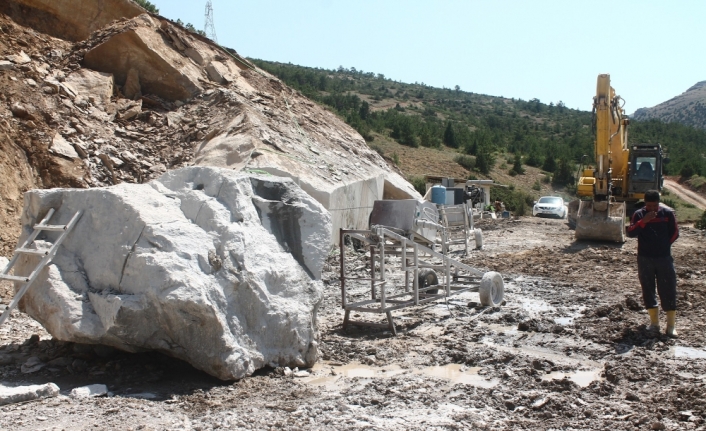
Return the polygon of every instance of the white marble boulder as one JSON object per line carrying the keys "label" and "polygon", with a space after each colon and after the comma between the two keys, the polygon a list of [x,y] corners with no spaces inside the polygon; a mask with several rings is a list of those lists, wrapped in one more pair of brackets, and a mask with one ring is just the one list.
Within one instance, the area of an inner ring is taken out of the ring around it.
{"label": "white marble boulder", "polygon": [[[61,340],[109,345],[127,351],[155,350],[185,360],[197,368],[224,380],[244,378],[263,366],[312,366],[317,356],[316,316],[322,297],[321,271],[330,245],[331,221],[330,213],[288,178],[238,173],[232,170],[204,167],[190,167],[169,172],[147,185],[123,184],[106,188],[33,190],[25,194],[22,242],[51,207],[57,210],[50,224],[65,224],[78,209],[84,212],[79,222],[66,239],[55,258],[21,302],[20,308],[42,324],[50,334]],[[28,257],[19,263],[18,272],[25,274],[33,267],[35,257]],[[56,233],[48,233],[47,241],[53,241]]]}

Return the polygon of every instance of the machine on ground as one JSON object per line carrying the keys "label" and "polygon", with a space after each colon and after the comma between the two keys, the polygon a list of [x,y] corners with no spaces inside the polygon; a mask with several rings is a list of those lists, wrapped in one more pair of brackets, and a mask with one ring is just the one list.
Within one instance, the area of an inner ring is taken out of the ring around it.
{"label": "machine on ground", "polygon": [[628,144],[628,132],[629,120],[623,109],[624,101],[611,86],[609,74],[600,74],[597,80],[597,89],[593,104],[593,124],[595,135],[595,165],[581,169],[577,187],[578,200],[569,203],[569,223],[575,226],[575,238],[625,242],[625,217],[634,211],[636,203],[643,198],[646,190],[661,190],[663,184],[662,165],[668,161],[663,155],[661,144]]}

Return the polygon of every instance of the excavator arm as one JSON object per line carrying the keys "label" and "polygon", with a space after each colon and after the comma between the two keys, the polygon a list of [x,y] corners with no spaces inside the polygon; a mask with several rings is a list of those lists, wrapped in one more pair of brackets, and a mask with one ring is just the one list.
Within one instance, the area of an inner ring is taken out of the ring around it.
{"label": "excavator arm", "polygon": [[596,166],[585,169],[578,181],[577,192],[579,198],[584,198],[578,204],[575,235],[577,239],[589,239],[625,242],[624,222],[626,213],[625,203],[616,201],[615,197],[621,197],[626,189],[628,170],[629,151],[627,144],[627,128],[629,121],[622,108],[621,99],[610,85],[610,77],[607,73],[598,76],[596,92],[593,103],[595,136],[595,156]]}

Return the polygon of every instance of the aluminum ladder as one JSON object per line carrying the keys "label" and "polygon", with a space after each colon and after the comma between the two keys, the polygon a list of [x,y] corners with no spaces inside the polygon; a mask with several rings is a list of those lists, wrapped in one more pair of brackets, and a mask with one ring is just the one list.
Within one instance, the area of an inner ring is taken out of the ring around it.
{"label": "aluminum ladder", "polygon": [[[23,283],[23,286],[18,290],[10,304],[9,304],[0,317],[0,326],[8,319],[12,310],[16,307],[23,296],[49,262],[52,260],[61,244],[66,237],[81,217],[82,211],[76,212],[67,225],[50,225],[48,223],[55,211],[52,207],[40,222],[33,227],[34,231],[15,251],[13,257],[4,269],[0,274],[0,280],[6,280]],[[28,276],[8,275],[21,255],[31,255],[43,257]],[[49,249],[30,248],[37,237],[43,231],[47,231],[62,232]]]}

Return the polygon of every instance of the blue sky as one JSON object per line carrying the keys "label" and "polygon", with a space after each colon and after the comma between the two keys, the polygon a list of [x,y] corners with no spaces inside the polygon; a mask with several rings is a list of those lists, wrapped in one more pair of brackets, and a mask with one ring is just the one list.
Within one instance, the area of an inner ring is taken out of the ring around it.
{"label": "blue sky", "polygon": [[[637,108],[654,106],[683,92],[696,83],[706,79],[704,44],[706,40],[706,0],[661,1],[601,0],[468,1],[454,0],[358,0],[354,1],[330,0],[213,0],[215,26],[219,43],[235,49],[243,56],[329,69],[341,66],[379,73],[397,81],[452,88],[458,84],[462,90],[489,95],[528,99],[537,98],[546,103],[562,101],[569,107],[590,110],[598,73],[610,73],[613,85],[626,102],[626,110],[630,115]],[[151,0],[165,17],[190,23],[203,30],[205,0]]]}

